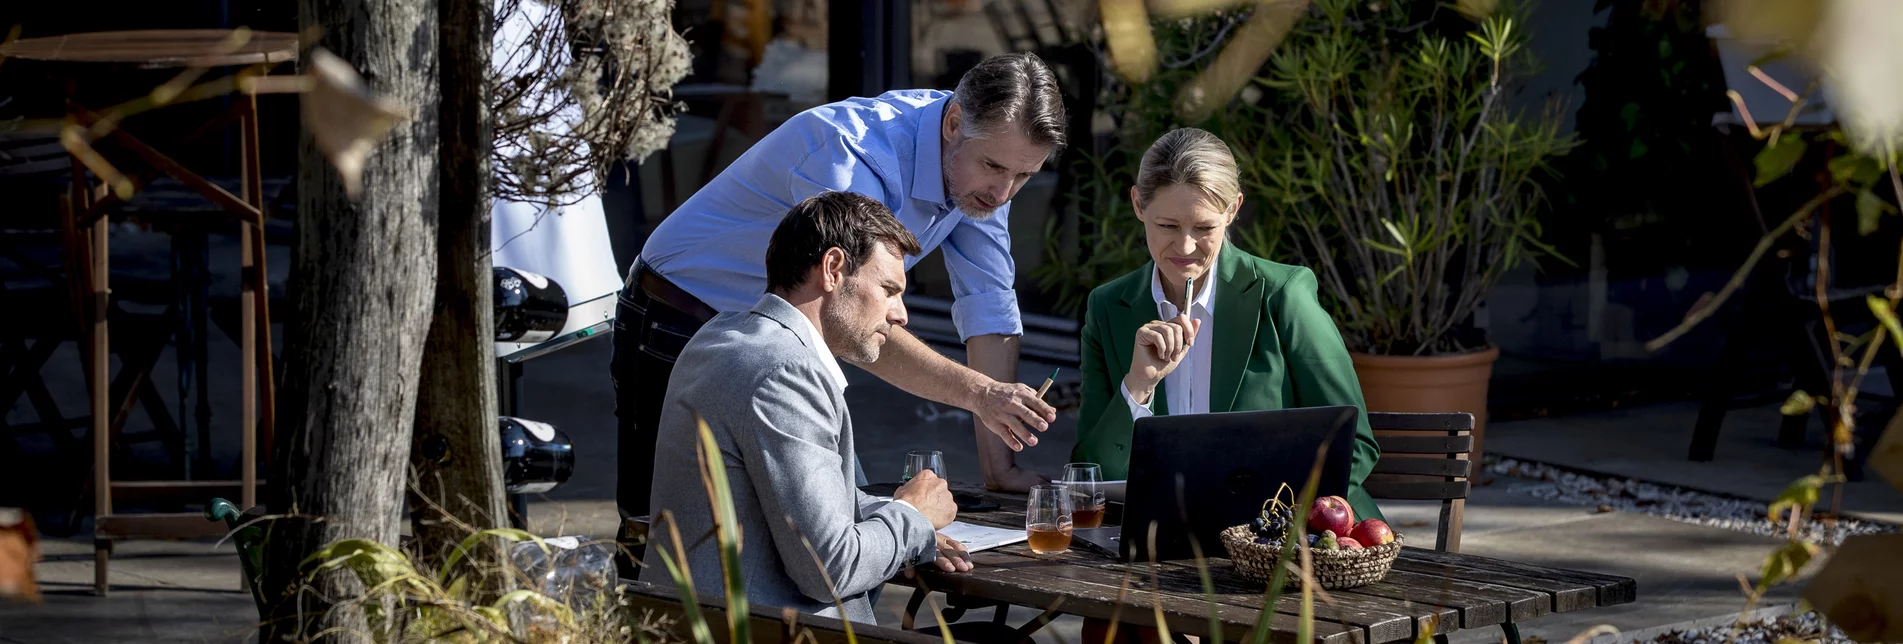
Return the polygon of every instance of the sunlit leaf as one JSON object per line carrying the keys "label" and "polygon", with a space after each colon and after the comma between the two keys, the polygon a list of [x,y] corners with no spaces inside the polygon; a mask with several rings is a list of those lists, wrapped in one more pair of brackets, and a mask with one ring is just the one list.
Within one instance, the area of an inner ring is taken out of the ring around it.
{"label": "sunlit leaf", "polygon": [[1811,395],[1801,390],[1794,392],[1780,408],[1782,414],[1788,416],[1795,416],[1807,414],[1814,408],[1815,401]]}
{"label": "sunlit leaf", "polygon": [[1380,243],[1370,240],[1363,240],[1363,244],[1370,248],[1384,252],[1405,257],[1407,257],[1411,254],[1405,249]]}
{"label": "sunlit leaf", "polygon": [[1794,135],[1786,135],[1778,138],[1770,143],[1756,155],[1754,162],[1756,169],[1756,176],[1754,180],[1754,186],[1762,187],[1788,174],[1803,157],[1807,147],[1806,142],[1801,137]]}
{"label": "sunlit leaf", "polygon": [[1767,556],[1763,563],[1757,587],[1760,593],[1796,575],[1820,550],[1819,546],[1805,541],[1788,541]]}
{"label": "sunlit leaf", "polygon": [[1817,502],[1826,479],[1820,475],[1810,475],[1797,480],[1780,493],[1768,506],[1767,515],[1775,519],[1787,511],[1794,510],[1798,513],[1794,520],[1801,520]]}
{"label": "sunlit leaf", "polygon": [[[1861,186],[1868,186],[1880,178],[1884,167],[1875,159],[1867,156],[1851,154],[1832,158],[1827,165],[1835,181]],[[1841,130],[1832,130],[1831,133],[1842,139]]]}
{"label": "sunlit leaf", "polygon": [[374,95],[359,74],[348,63],[319,46],[309,52],[308,74],[313,77],[313,86],[301,96],[301,115],[318,148],[337,171],[348,196],[354,199],[361,193],[361,175],[366,159],[391,128],[410,117],[412,111],[410,107]]}
{"label": "sunlit leaf", "polygon": [[344,539],[332,543],[320,549],[305,559],[302,565],[318,564],[314,570],[321,571],[342,567],[350,569],[367,586],[376,586],[393,579],[407,578],[416,574],[413,564],[400,552],[380,542],[369,539]]}
{"label": "sunlit leaf", "polygon": [[1112,63],[1119,75],[1129,82],[1139,84],[1148,81],[1156,67],[1156,44],[1150,29],[1150,20],[1143,0],[1100,0],[1099,7],[1106,42]]}
{"label": "sunlit leaf", "polygon": [[1894,345],[1898,347],[1899,352],[1903,352],[1903,324],[1899,324],[1899,320],[1890,301],[1876,295],[1867,295],[1866,304],[1888,332]]}
{"label": "sunlit leaf", "polygon": [[1869,235],[1875,233],[1880,225],[1881,216],[1896,209],[1880,198],[1871,189],[1866,189],[1859,191],[1856,204],[1858,215],[1858,231],[1860,235]]}
{"label": "sunlit leaf", "polygon": [[1414,644],[1433,644],[1436,640],[1435,636],[1439,629],[1440,613],[1435,613],[1428,617],[1424,626],[1419,631],[1414,641]]}

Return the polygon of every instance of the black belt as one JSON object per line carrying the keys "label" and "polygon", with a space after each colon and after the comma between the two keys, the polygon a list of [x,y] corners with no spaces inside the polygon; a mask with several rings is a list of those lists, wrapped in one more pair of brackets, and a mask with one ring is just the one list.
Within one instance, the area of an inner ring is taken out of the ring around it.
{"label": "black belt", "polygon": [[627,286],[638,285],[641,291],[653,299],[694,317],[704,323],[719,313],[686,291],[645,266],[644,262],[638,260],[630,273]]}

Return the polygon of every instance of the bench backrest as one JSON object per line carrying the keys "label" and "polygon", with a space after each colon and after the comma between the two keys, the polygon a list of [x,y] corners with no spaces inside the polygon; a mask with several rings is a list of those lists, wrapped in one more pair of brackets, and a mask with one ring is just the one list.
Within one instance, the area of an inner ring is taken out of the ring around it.
{"label": "bench backrest", "polygon": [[1383,454],[1363,486],[1376,499],[1409,500],[1437,500],[1442,502],[1435,550],[1458,551],[1460,531],[1473,465],[1469,458],[1473,445],[1473,416],[1468,413],[1414,413],[1370,412],[1367,417]]}

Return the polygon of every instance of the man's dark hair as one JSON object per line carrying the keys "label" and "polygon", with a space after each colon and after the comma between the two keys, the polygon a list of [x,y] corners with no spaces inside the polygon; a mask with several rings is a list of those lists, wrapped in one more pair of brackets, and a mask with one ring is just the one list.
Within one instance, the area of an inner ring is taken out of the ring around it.
{"label": "man's dark hair", "polygon": [[1034,143],[1051,146],[1054,154],[1067,144],[1067,117],[1061,90],[1052,71],[1035,55],[1021,52],[990,57],[964,74],[954,91],[953,99],[961,108],[963,115],[962,129],[967,137],[982,138],[997,133],[1004,126],[1014,126]]}
{"label": "man's dark hair", "polygon": [[809,198],[795,205],[778,225],[769,242],[765,258],[768,292],[781,292],[802,286],[811,267],[820,263],[824,254],[831,248],[840,248],[847,257],[847,273],[852,274],[869,259],[876,246],[883,243],[887,249],[911,256],[920,255],[921,249],[914,235],[905,228],[882,203],[864,195],[852,192],[827,192]]}

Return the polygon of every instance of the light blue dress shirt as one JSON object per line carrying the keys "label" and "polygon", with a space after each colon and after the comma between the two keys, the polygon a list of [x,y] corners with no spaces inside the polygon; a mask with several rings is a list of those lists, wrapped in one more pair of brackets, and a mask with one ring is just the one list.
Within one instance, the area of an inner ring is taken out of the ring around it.
{"label": "light blue dress shirt", "polygon": [[[772,131],[667,217],[647,240],[641,255],[642,263],[720,312],[749,310],[766,291],[765,253],[772,233],[792,205],[824,191],[855,191],[884,203],[918,240],[925,254],[942,246],[955,300],[952,317],[962,339],[989,334],[1021,335],[1022,329],[1014,288],[1015,266],[1009,251],[1008,202],[983,221],[966,217],[946,194],[941,166],[940,120],[951,93],[939,90],[902,90],[871,98],[855,98],[806,110]],[[918,258],[905,258],[908,271]]]}

